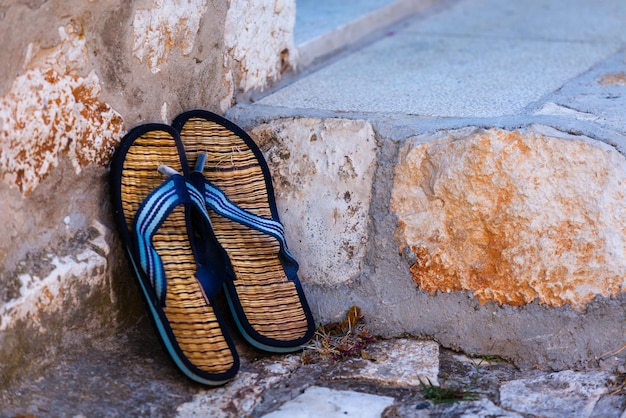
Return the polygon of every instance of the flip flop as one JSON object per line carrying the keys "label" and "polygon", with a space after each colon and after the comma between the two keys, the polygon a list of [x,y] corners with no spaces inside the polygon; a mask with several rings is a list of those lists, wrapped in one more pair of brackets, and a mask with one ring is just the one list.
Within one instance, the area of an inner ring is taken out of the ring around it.
{"label": "flip flop", "polygon": [[[122,140],[112,159],[110,175],[114,216],[137,278],[161,338],[169,354],[182,372],[192,380],[207,385],[222,385],[235,376],[239,366],[239,361],[233,342],[225,331],[220,315],[214,309],[214,300],[225,278],[223,251],[211,237],[210,224],[201,193],[188,182],[184,175],[188,173],[187,161],[177,132],[167,125],[147,124],[131,130]],[[203,238],[200,242],[193,237],[199,229]]]}
{"label": "flip flop", "polygon": [[[189,164],[200,161],[191,177],[195,186],[204,193],[215,237],[228,256],[229,279],[225,282],[225,293],[236,323],[244,338],[255,347],[269,352],[292,352],[298,350],[311,339],[315,331],[315,323],[297,275],[298,265],[288,251],[284,239],[284,232],[278,216],[269,169],[257,145],[243,130],[231,122],[215,114],[200,109],[184,113],[175,119],[173,126],[180,134]],[[206,155],[207,165],[201,162]],[[219,205],[224,206],[220,212]]]}

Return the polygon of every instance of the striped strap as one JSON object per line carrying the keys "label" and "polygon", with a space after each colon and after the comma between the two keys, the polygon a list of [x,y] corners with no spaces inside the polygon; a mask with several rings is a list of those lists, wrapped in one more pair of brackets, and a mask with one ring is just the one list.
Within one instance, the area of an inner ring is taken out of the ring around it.
{"label": "striped strap", "polygon": [[233,221],[251,228],[273,237],[279,242],[280,248],[280,254],[286,274],[288,278],[294,277],[298,270],[299,266],[295,259],[288,250],[285,235],[285,231],[283,225],[274,219],[262,217],[252,213],[238,206],[228,198],[224,192],[205,178],[202,173],[205,158],[205,154],[199,154],[198,160],[191,176],[193,182],[199,190],[204,189],[204,197],[206,205],[218,214]]}
{"label": "striped strap", "polygon": [[136,249],[139,256],[139,265],[150,281],[155,292],[157,300],[161,305],[165,307],[166,283],[165,273],[161,259],[152,244],[152,238],[162,223],[175,208],[181,204],[191,204],[197,208],[199,212],[206,221],[210,223],[202,194],[192,185],[184,180],[183,176],[177,173],[166,172],[171,176],[147,196],[140,206],[134,218],[133,225]]}

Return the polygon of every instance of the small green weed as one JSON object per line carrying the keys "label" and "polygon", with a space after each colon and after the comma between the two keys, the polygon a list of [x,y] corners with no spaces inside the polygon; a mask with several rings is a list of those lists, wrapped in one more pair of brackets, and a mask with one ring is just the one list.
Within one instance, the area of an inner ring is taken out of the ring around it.
{"label": "small green weed", "polygon": [[497,356],[489,355],[484,355],[473,358],[470,358],[474,371],[475,377],[481,374],[481,366],[490,366],[496,364],[502,360]]}
{"label": "small green weed", "polygon": [[432,401],[434,403],[451,403],[461,401],[470,401],[478,399],[478,393],[466,390],[467,389],[456,387],[449,387],[435,386],[427,377],[427,383],[424,383],[420,378],[420,384],[424,394],[425,399]]}

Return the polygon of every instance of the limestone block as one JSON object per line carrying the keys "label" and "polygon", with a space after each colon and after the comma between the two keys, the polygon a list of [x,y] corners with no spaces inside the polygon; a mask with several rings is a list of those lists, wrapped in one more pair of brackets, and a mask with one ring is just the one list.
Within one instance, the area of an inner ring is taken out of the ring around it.
{"label": "limestone block", "polygon": [[423,341],[404,339],[395,340],[379,341],[368,346],[365,351],[374,361],[359,358],[349,359],[338,364],[336,369],[328,377],[334,380],[350,379],[368,381],[387,386],[406,387],[420,387],[420,380],[424,382],[429,381],[438,386],[439,362],[439,344],[432,341]]}
{"label": "limestone block", "polygon": [[604,371],[584,372],[575,372],[570,370],[533,378],[516,380],[504,383],[500,389],[501,407],[533,416],[552,417],[559,417],[566,416],[574,418],[590,417],[601,395],[610,392],[610,375]]}
{"label": "limestone block", "polygon": [[60,43],[52,48],[43,49],[36,43],[30,43],[27,53],[26,71],[16,78],[5,95],[0,98],[0,178],[8,184],[17,187],[25,194],[30,193],[51,170],[58,165],[60,157],[68,154],[77,173],[84,167],[90,164],[107,165],[112,149],[122,135],[123,123],[122,117],[108,105],[98,100],[101,90],[99,78],[93,70],[84,77],[78,74],[84,68],[88,59],[84,36],[72,25],[59,28]]}
{"label": "limestone block", "polygon": [[274,360],[262,361],[258,362],[252,371],[243,371],[238,374],[233,381],[223,387],[204,390],[195,395],[192,401],[183,404],[178,407],[176,417],[183,418],[198,416],[204,416],[218,418],[227,418],[235,416],[249,416],[256,406],[262,402],[265,391],[278,383],[286,376],[293,372],[299,365],[299,357],[291,354],[278,363]]}
{"label": "limestone block", "polygon": [[231,92],[239,90],[245,92],[255,88],[262,89],[268,84],[278,79],[284,70],[294,66],[296,49],[294,45],[293,30],[295,23],[295,0],[261,0],[253,2],[241,0],[232,0],[226,17],[224,38],[225,50],[225,65],[228,70],[224,80],[233,84]]}
{"label": "limestone block", "polygon": [[317,386],[313,386],[308,388],[300,395],[282,405],[279,409],[266,415],[267,418],[311,418],[315,417],[338,418],[349,416],[357,416],[363,418],[377,418],[382,416],[385,409],[394,403],[394,397],[382,396],[348,390],[338,390]]}
{"label": "limestone block", "polygon": [[524,131],[465,129],[434,137],[428,135],[412,139],[401,152],[395,174],[391,206],[399,221],[397,237],[401,250],[410,249],[416,260],[409,270],[419,288],[431,293],[470,290],[481,303],[492,301],[502,304],[524,305],[534,301],[554,307],[569,304],[579,309],[597,295],[610,296],[623,291],[626,283],[626,191],[626,159],[613,148],[603,143],[581,137],[571,137],[545,127],[537,127]]}
{"label": "limestone block", "polygon": [[360,272],[368,235],[367,226],[372,184],[376,161],[376,144],[373,129],[369,123],[350,120],[301,118],[278,120],[256,127],[251,133],[258,141],[263,150],[272,174],[280,217],[286,228],[288,245],[300,264],[300,278],[306,281],[318,284],[335,284],[348,281]]}
{"label": "limestone block", "polygon": [[198,32],[201,20],[206,12],[208,5],[207,0],[153,0],[150,8],[135,10],[133,22],[133,55],[141,62],[146,61],[152,73],[160,72],[159,66],[167,61],[169,53],[177,47],[182,55],[188,55],[193,49],[195,36]]}

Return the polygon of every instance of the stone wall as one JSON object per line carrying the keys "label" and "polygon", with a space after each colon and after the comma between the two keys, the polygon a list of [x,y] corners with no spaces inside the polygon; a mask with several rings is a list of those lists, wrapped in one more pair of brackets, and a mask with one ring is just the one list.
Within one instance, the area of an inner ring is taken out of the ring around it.
{"label": "stone wall", "polygon": [[286,225],[288,245],[301,264],[300,276],[317,319],[324,323],[340,320],[351,305],[361,306],[370,330],[389,337],[407,334],[433,338],[442,345],[476,355],[499,355],[524,368],[561,369],[594,367],[608,353],[623,349],[626,263],[626,231],[621,220],[625,218],[626,158],[612,146],[583,135],[574,135],[543,125],[530,124],[516,129],[467,127],[403,136],[402,129],[389,129],[385,118],[366,121],[358,118],[293,116],[296,111],[239,105],[228,113],[250,127],[251,134],[261,146],[271,167],[280,217]]}
{"label": "stone wall", "polygon": [[196,107],[222,113],[248,90],[260,89],[278,79],[282,71],[291,66],[295,2],[286,0],[255,2],[253,7],[243,0],[156,0],[92,2],[51,0],[27,1],[10,0],[0,5],[0,113],[0,209],[4,215],[0,230],[4,239],[0,241],[0,387],[9,383],[14,377],[26,374],[29,367],[39,367],[54,360],[55,352],[67,344],[86,343],[115,332],[115,324],[137,320],[144,310],[112,226],[108,205],[107,168],[113,149],[127,130],[145,122],[169,122],[179,113]]}

